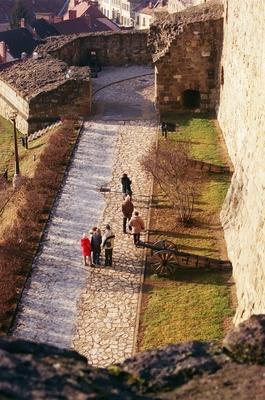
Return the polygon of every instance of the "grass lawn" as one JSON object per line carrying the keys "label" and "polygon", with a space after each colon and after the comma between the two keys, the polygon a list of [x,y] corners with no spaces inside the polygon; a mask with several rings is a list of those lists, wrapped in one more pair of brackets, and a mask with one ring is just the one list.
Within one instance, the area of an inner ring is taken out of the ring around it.
{"label": "grass lawn", "polygon": [[[13,127],[12,123],[11,123],[0,116],[0,175],[8,166],[8,172],[9,180],[12,180],[14,173],[14,146],[13,131]],[[29,143],[29,150],[26,150],[22,145],[20,141],[21,133],[17,130],[18,145],[19,161],[20,167],[20,171],[23,176],[32,176],[34,171],[34,164],[33,157],[37,161],[39,155],[41,154],[43,147],[47,142],[52,130],[45,134],[41,137]]]}
{"label": "grass lawn", "polygon": [[147,279],[146,286],[148,301],[144,306],[144,313],[142,323],[145,328],[143,337],[141,343],[141,351],[171,343],[195,340],[220,340],[223,336],[223,322],[224,318],[233,316],[230,304],[230,294],[227,285],[228,275],[213,272],[203,273],[199,270],[190,272],[179,271],[174,277],[170,279],[153,276]]}
{"label": "grass lawn", "polygon": [[206,116],[199,115],[201,116],[182,116],[168,117],[168,119],[177,124],[178,127],[175,133],[169,133],[170,140],[179,142],[183,141],[191,143],[191,158],[203,161],[217,165],[227,165],[228,161],[228,157],[224,150],[223,145],[220,143],[221,135],[216,126],[216,121]]}
{"label": "grass lawn", "polygon": [[[193,270],[177,271],[173,277],[163,278],[147,274],[144,287],[138,345],[140,351],[171,343],[180,342],[188,340],[218,340],[222,339],[231,323],[231,318],[234,312],[232,302],[230,278],[229,273],[212,272]],[[226,249],[219,214],[230,183],[230,175],[205,174],[201,180],[200,195],[196,198],[192,225],[184,226],[179,223],[173,209],[161,195],[158,186],[154,186],[153,207],[151,214],[149,242],[154,242],[160,239],[166,239],[175,243],[180,250],[194,254],[220,259],[227,259]],[[169,141],[191,141],[191,158],[220,165],[225,165],[229,164],[214,121],[206,116],[197,117],[176,117],[174,121],[179,125],[177,132],[168,134]]]}
{"label": "grass lawn", "polygon": [[[10,162],[10,160],[13,156],[13,127],[12,123],[6,120],[2,117],[0,115],[0,170],[0,176],[8,166]],[[18,136],[20,135],[18,131]]]}

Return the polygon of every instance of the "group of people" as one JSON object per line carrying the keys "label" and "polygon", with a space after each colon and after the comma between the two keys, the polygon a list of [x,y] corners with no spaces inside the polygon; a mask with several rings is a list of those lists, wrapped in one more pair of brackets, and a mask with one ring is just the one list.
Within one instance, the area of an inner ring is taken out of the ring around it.
{"label": "group of people", "polygon": [[[112,266],[112,253],[114,245],[114,240],[115,236],[112,232],[109,224],[107,224],[104,233],[102,237],[101,231],[98,227],[93,227],[90,233],[90,237],[84,233],[80,243],[81,245],[82,253],[83,257],[84,265],[93,267],[97,265],[100,266],[100,259],[101,249],[105,249],[105,266]],[[92,252],[92,257],[90,256]]]}
{"label": "group of people", "polygon": [[[90,237],[84,233],[80,243],[83,257],[84,265],[93,267],[100,264],[100,258],[101,250],[104,249],[105,253],[105,266],[112,266],[112,256],[114,244],[115,234],[113,233],[109,224],[107,224],[102,236],[100,229],[96,227],[93,227],[90,233]],[[135,246],[140,241],[140,232],[146,228],[142,219],[139,215],[138,211],[134,211],[134,206],[132,202],[132,191],[131,186],[132,182],[127,174],[123,174],[121,179],[123,202],[122,201],[123,224],[123,233],[127,233],[126,229],[128,224],[129,230],[133,236],[134,244]]]}

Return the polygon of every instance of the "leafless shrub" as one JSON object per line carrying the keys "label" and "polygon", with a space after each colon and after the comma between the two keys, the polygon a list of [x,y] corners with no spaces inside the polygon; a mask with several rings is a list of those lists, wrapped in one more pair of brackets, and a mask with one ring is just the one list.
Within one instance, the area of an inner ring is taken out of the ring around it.
{"label": "leafless shrub", "polygon": [[152,175],[155,181],[160,187],[162,191],[175,209],[177,210],[178,218],[184,225],[191,223],[192,216],[194,205],[194,198],[198,191],[196,183],[199,178],[199,173],[193,169],[191,167],[188,156],[189,150],[189,144],[182,144],[170,142],[161,142],[156,146],[154,144],[146,158],[142,159],[142,165],[145,170]]}
{"label": "leafless shrub", "polygon": [[[66,162],[71,150],[71,146],[74,136],[73,122],[67,120],[63,126],[52,134],[39,159],[33,178],[24,178],[21,185],[16,193],[16,204],[17,212],[16,219],[12,227],[7,228],[3,235],[4,239],[0,245],[0,322],[3,321],[12,301],[17,297],[17,280],[18,276],[27,272],[35,250],[36,240],[40,234],[41,227],[39,221],[42,215],[44,207],[48,199],[54,196],[57,189]],[[0,181],[0,206],[6,186],[1,187]]]}

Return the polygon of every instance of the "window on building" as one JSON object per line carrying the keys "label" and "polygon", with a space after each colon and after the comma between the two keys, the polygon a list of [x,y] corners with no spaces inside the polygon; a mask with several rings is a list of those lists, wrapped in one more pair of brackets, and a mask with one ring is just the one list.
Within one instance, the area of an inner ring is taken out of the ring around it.
{"label": "window on building", "polygon": [[143,19],[142,25],[145,26],[146,25],[145,18],[144,16]]}
{"label": "window on building", "polygon": [[109,10],[107,10],[107,16],[109,19]]}
{"label": "window on building", "polygon": [[139,25],[140,21],[139,20],[139,16],[137,16],[136,19],[136,25]]}
{"label": "window on building", "polygon": [[183,107],[185,108],[192,109],[199,108],[200,106],[201,99],[200,92],[196,90],[185,90],[182,95],[182,99]]}

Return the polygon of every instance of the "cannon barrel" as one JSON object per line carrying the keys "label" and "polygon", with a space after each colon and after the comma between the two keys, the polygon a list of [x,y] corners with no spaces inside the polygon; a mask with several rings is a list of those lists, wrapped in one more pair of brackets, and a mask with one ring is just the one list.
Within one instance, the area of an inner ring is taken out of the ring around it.
{"label": "cannon barrel", "polygon": [[174,254],[178,254],[179,253],[177,249],[168,248],[168,247],[162,244],[160,245],[158,245],[154,243],[145,242],[141,241],[138,241],[137,245],[135,246],[143,248],[148,248],[152,250],[153,251],[159,251],[166,250],[170,253]]}

